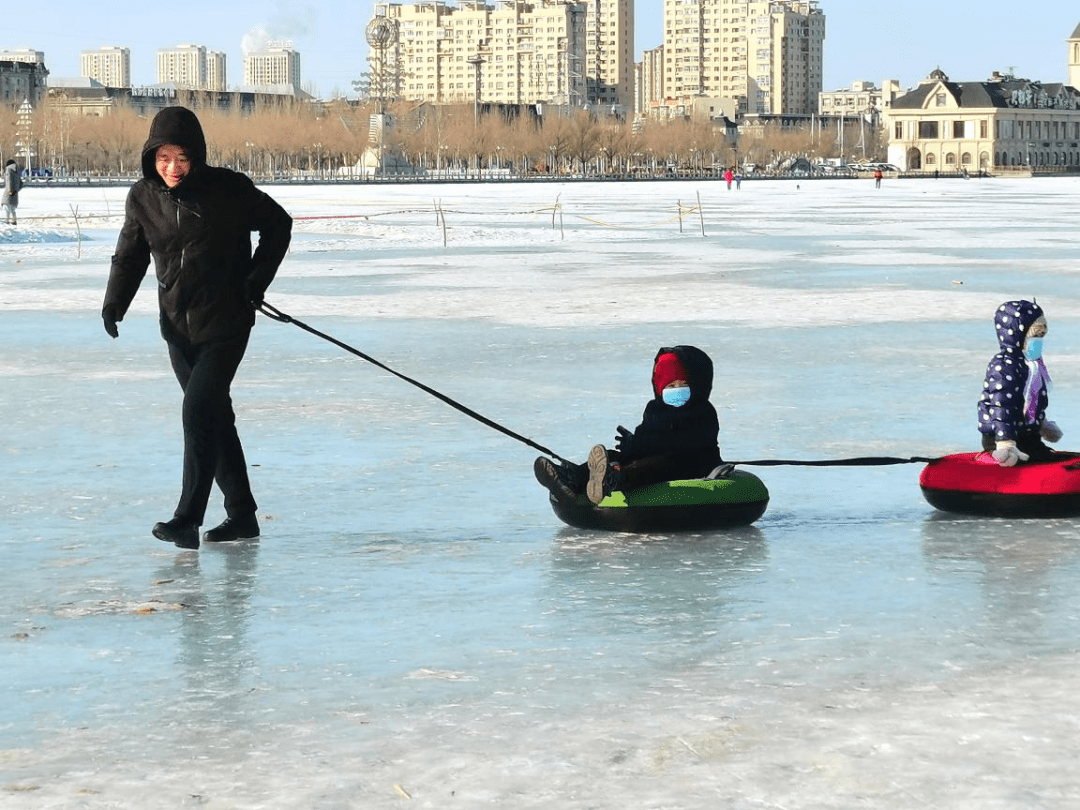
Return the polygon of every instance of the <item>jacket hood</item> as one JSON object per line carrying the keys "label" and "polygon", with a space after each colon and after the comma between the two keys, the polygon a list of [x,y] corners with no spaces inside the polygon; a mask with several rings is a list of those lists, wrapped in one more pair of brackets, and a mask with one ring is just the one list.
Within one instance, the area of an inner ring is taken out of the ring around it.
{"label": "jacket hood", "polygon": [[[697,347],[685,345],[680,345],[672,347],[661,347],[654,358],[653,369],[655,373],[656,363],[662,355],[673,354],[677,356],[687,375],[687,382],[691,391],[690,402],[706,401],[710,398],[713,381],[713,364],[711,358],[703,351]],[[655,399],[662,400],[662,394],[653,383],[653,394]]]}
{"label": "jacket hood", "polygon": [[207,152],[205,137],[197,115],[187,108],[177,106],[162,109],[152,121],[148,138],[144,145],[142,155],[142,165],[144,177],[151,179],[158,178],[155,162],[157,148],[163,145],[170,144],[182,147],[186,150],[191,161],[193,171],[205,165]]}
{"label": "jacket hood", "polygon": [[1044,315],[1042,309],[1035,303],[1024,300],[1006,302],[999,306],[994,317],[995,326],[1000,347],[1004,351],[1013,350],[1022,350],[1028,330],[1034,322]]}

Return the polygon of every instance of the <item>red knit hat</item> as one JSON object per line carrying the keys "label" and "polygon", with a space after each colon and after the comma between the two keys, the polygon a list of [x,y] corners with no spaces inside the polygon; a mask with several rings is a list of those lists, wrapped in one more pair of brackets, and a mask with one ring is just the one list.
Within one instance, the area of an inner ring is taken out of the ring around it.
{"label": "red knit hat", "polygon": [[677,355],[673,353],[666,353],[659,356],[655,363],[653,373],[653,386],[656,393],[661,392],[667,385],[676,380],[687,380],[686,371]]}

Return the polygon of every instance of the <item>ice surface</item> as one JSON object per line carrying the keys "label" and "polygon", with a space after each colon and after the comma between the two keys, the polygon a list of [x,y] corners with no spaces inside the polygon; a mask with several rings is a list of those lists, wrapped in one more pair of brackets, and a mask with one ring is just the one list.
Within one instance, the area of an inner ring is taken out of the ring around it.
{"label": "ice surface", "polygon": [[[683,536],[627,537],[561,527],[530,471],[535,453],[299,328],[261,318],[233,392],[265,532],[260,542],[184,553],[151,538],[149,526],[171,514],[180,481],[179,398],[156,327],[154,288],[148,280],[114,342],[101,330],[100,305],[125,190],[27,188],[17,229],[0,228],[1,545],[5,574],[0,606],[0,807],[7,808],[625,808],[1080,808],[1078,663],[1080,535],[1075,522],[956,518],[933,512],[918,493],[918,465],[872,468],[757,468],[773,496],[765,517],[747,529]],[[570,458],[639,419],[657,346],[693,342],[714,356],[722,451],[730,459],[937,455],[975,448],[974,406],[994,343],[992,311],[1003,299],[1037,296],[1050,321],[1051,413],[1070,441],[1079,429],[1080,295],[1077,291],[1077,179],[990,180],[746,182],[738,193],[711,182],[269,188],[297,218],[293,247],[268,301]],[[215,494],[208,522],[222,518]]]}

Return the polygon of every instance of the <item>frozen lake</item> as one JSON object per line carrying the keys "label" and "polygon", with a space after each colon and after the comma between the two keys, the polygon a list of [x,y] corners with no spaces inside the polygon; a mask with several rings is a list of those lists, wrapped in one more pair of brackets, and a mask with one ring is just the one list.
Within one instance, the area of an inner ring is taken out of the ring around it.
{"label": "frozen lake", "polygon": [[[180,477],[179,393],[157,330],[155,290],[148,279],[114,342],[103,332],[99,312],[125,189],[25,189],[18,230],[0,226],[0,464],[0,545],[5,571],[0,607],[0,808],[62,808],[577,808],[581,810],[941,808],[1080,808],[1080,530],[1076,522],[961,518],[936,513],[920,496],[917,464],[868,468],[752,468],[771,489],[770,510],[751,528],[703,534],[637,536],[583,532],[559,524],[531,472],[536,453],[297,327],[260,318],[233,392],[264,531],[260,542],[182,552],[149,534],[174,508]],[[1002,300],[1035,296],[1048,315],[1047,365],[1055,381],[1049,414],[1064,430],[1063,448],[1080,449],[1079,180],[1006,180],[746,182],[738,193],[715,182],[268,188],[297,219],[292,250],[267,301],[569,458],[641,417],[652,356],[661,344],[694,343],[713,356],[725,459],[933,456],[978,448],[974,413],[986,363],[996,350],[992,314]],[[207,524],[224,517],[215,491]]]}

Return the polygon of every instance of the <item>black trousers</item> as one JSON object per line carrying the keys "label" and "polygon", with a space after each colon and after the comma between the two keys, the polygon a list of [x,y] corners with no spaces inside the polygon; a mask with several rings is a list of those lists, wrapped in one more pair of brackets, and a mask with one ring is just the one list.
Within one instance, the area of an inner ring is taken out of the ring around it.
{"label": "black trousers", "polygon": [[184,393],[182,411],[184,446],[182,492],[174,516],[195,525],[202,525],[212,485],[216,481],[224,496],[224,506],[228,517],[240,517],[255,513],[257,506],[251,492],[244,454],[236,428],[230,393],[231,384],[246,350],[249,334],[245,333],[237,338],[197,345],[176,341],[167,341],[172,368]]}
{"label": "black trousers", "polygon": [[667,481],[698,478],[708,475],[721,461],[718,455],[691,457],[672,454],[649,457],[621,464],[620,489],[629,490]]}
{"label": "black trousers", "polygon": [[[1015,439],[1018,450],[1029,455],[1031,462],[1046,461],[1054,457],[1055,453],[1052,449],[1044,444],[1039,431],[1026,431],[1018,434]],[[980,433],[983,452],[992,453],[996,448],[996,440],[992,434]]]}

